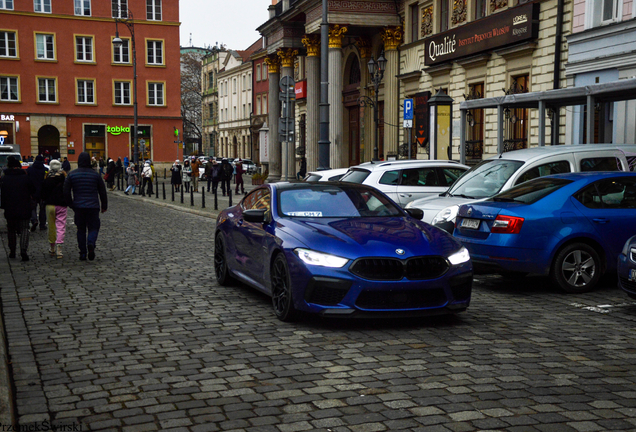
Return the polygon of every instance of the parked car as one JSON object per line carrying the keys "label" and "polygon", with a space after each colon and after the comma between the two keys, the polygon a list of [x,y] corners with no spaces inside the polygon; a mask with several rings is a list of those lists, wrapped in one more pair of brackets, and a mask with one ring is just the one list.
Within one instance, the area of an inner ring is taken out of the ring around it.
{"label": "parked car", "polygon": [[633,235],[636,224],[636,173],[617,172],[573,173],[543,177],[523,183],[484,201],[460,205],[454,235],[470,252],[476,268],[488,268],[497,272],[516,272],[549,275],[554,283],[567,292],[579,293],[591,290],[605,271],[615,272],[618,258],[627,238]]}
{"label": "parked car", "polygon": [[283,182],[263,185],[252,191],[237,205],[220,212],[216,223],[214,265],[217,280],[223,286],[238,280],[271,296],[276,317],[284,321],[293,319],[304,313],[315,313],[326,317],[381,316],[391,313],[410,315],[454,313],[464,311],[469,306],[472,283],[472,265],[466,249],[448,234],[419,221],[420,211],[415,210],[407,212],[397,206],[385,195],[370,186],[335,182]]}
{"label": "parked car", "polygon": [[411,201],[431,195],[437,196],[441,193],[446,191],[450,185],[466,171],[470,168],[455,161],[431,160],[403,160],[401,161],[377,162],[368,162],[352,167],[340,180],[346,182],[359,183],[372,186],[382,191],[402,207],[406,206]]}
{"label": "parked car", "polygon": [[424,221],[435,225],[449,232],[453,231],[456,216],[460,205],[485,199],[531,179],[548,175],[571,172],[610,171],[630,171],[630,164],[626,156],[636,155],[636,145],[623,145],[593,144],[587,145],[547,146],[506,152],[483,161],[464,174],[444,194],[412,201],[407,207],[421,209],[424,213]]}
{"label": "parked car", "polygon": [[348,168],[338,168],[336,169],[324,170],[312,172],[308,172],[303,181],[311,182],[322,181],[320,182],[329,181],[337,181],[341,179],[344,174],[348,171]]}
{"label": "parked car", "polygon": [[636,299],[636,235],[630,238],[626,241],[621,253],[618,258],[618,283],[620,288],[627,293],[629,297]]}

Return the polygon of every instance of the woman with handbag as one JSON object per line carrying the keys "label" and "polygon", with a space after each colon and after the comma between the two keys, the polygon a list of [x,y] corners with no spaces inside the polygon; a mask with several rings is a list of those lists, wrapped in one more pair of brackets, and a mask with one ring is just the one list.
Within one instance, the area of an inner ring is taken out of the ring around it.
{"label": "woman with handbag", "polygon": [[183,184],[185,188],[185,192],[188,193],[190,188],[192,169],[190,163],[190,162],[187,158],[184,162],[184,165],[182,169],[182,176]]}
{"label": "woman with handbag", "polygon": [[126,170],[127,176],[127,184],[128,186],[124,192],[127,196],[131,189],[134,196],[138,182],[137,176],[138,174],[135,168],[135,164],[131,162],[129,166]]}

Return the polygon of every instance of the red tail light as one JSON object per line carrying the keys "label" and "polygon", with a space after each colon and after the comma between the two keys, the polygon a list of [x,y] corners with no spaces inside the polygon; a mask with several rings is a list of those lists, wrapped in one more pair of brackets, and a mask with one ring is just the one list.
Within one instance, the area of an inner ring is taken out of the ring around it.
{"label": "red tail light", "polygon": [[513,234],[517,234],[519,233],[524,221],[524,218],[510,216],[498,215],[494,221],[491,229],[491,233]]}

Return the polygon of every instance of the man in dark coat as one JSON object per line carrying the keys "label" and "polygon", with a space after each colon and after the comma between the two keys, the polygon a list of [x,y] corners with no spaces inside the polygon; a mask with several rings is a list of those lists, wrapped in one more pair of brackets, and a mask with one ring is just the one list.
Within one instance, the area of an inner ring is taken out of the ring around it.
{"label": "man in dark coat", "polygon": [[218,185],[220,178],[220,166],[215,159],[209,161],[205,168],[205,172],[207,179],[207,191],[210,192],[210,183],[212,183],[212,189],[213,193],[216,193]]}
{"label": "man in dark coat", "polygon": [[32,165],[27,170],[28,175],[35,186],[36,190],[32,205],[31,224],[32,222],[31,231],[34,232],[38,225],[38,218],[39,220],[40,230],[46,230],[46,215],[45,206],[41,198],[41,190],[47,171],[44,165],[44,156],[38,155]]}
{"label": "man in dark coat", "polygon": [[123,164],[120,156],[118,159],[116,163],[116,179],[117,179],[123,176]]}
{"label": "man in dark coat", "polygon": [[70,172],[71,168],[70,162],[69,162],[67,157],[64,157],[64,161],[62,163],[62,171],[63,169],[66,173]]}
{"label": "man in dark coat", "polygon": [[74,222],[77,228],[77,237],[80,254],[80,260],[93,260],[95,255],[96,242],[100,227],[100,201],[102,213],[106,212],[108,205],[106,188],[100,175],[91,168],[91,158],[88,152],[82,152],[78,158],[78,168],[70,172],[64,184],[64,194],[66,202],[75,211]]}
{"label": "man in dark coat", "polygon": [[111,159],[109,159],[107,165],[107,170],[106,175],[107,179],[106,182],[111,191],[114,190],[114,186],[116,171],[116,167],[115,162]]}
{"label": "man in dark coat", "polygon": [[36,192],[36,188],[31,178],[21,167],[20,161],[13,156],[9,156],[7,162],[7,167],[1,180],[0,191],[0,206],[4,211],[4,215],[7,221],[8,235],[8,240],[10,252],[9,257],[16,258],[16,251],[17,235],[19,232],[21,237],[20,244],[20,248],[22,261],[28,261],[29,259],[27,252],[29,239],[29,219],[31,216],[31,210],[32,200]]}
{"label": "man in dark coat", "polygon": [[228,196],[231,191],[231,181],[233,174],[233,168],[230,164],[227,158],[223,158],[221,163],[220,174],[221,185],[223,196],[225,196],[227,191]]}

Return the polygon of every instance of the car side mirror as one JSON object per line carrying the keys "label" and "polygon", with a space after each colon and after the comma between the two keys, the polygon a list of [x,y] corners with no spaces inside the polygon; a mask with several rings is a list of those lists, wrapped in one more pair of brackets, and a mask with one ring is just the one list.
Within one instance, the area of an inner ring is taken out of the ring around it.
{"label": "car side mirror", "polygon": [[424,213],[422,209],[416,208],[407,208],[405,210],[408,215],[418,220],[422,220],[423,218]]}
{"label": "car side mirror", "polygon": [[264,209],[251,209],[249,210],[245,210],[243,213],[243,217],[245,221],[255,223],[264,223],[265,221],[265,216],[266,210]]}

